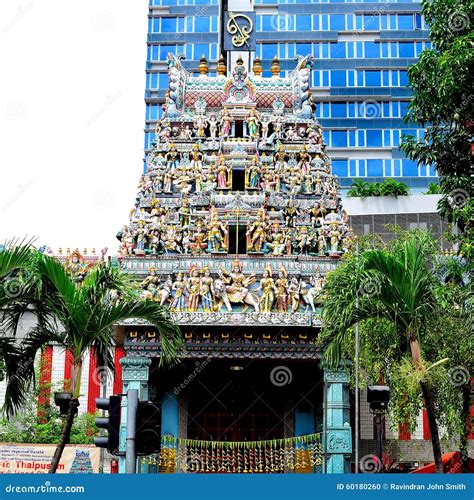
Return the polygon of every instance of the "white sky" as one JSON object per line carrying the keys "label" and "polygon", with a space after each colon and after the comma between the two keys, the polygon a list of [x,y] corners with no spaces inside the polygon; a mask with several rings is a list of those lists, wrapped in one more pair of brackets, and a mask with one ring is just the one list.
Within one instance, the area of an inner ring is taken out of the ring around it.
{"label": "white sky", "polygon": [[0,7],[0,242],[12,237],[37,236],[39,244],[46,244],[53,248],[96,248],[109,247],[109,254],[116,254],[118,243],[114,235],[127,220],[135,199],[139,177],[142,171],[147,17],[147,0],[84,0],[80,2],[68,0],[2,0]]}

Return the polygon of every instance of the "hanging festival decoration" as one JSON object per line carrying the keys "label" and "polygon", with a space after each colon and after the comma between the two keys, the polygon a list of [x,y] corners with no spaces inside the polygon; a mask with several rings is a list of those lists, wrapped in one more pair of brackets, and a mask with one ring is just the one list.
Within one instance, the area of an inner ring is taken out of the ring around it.
{"label": "hanging festival decoration", "polygon": [[258,441],[214,441],[183,439],[167,435],[163,436],[160,454],[144,458],[142,462],[150,468],[157,468],[158,472],[165,473],[183,472],[190,473],[272,473],[295,472],[313,472],[321,466],[323,461],[323,454],[321,434],[311,434],[289,438]]}

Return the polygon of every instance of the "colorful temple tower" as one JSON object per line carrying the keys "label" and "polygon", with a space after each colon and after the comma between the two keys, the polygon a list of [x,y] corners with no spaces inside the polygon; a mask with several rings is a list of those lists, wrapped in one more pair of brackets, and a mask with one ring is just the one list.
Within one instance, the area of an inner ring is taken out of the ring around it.
{"label": "colorful temple tower", "polygon": [[138,388],[141,397],[161,404],[162,449],[159,457],[149,461],[161,472],[349,472],[352,445],[346,372],[322,370],[317,342],[323,303],[325,274],[336,266],[339,258],[351,242],[351,236],[318,121],[309,86],[313,56],[299,57],[294,71],[283,79],[276,56],[271,66],[272,76],[264,79],[259,59],[228,58],[236,63],[228,69],[222,56],[215,76],[210,77],[206,59],[202,57],[197,77],[184,70],[180,57],[168,54],[169,82],[163,117],[156,126],[156,134],[129,223],[119,232],[121,266],[141,283],[142,293],[169,308],[174,321],[180,325],[185,343],[178,365],[170,369],[159,366],[160,338],[151,326],[137,321],[122,323],[126,356],[122,360],[124,390]]}

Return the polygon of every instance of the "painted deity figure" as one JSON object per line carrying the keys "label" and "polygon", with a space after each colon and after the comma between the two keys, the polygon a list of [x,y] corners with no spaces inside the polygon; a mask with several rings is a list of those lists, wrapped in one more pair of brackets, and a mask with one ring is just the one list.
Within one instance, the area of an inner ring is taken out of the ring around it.
{"label": "painted deity figure", "polygon": [[211,113],[208,120],[209,126],[210,138],[214,140],[216,138],[218,130],[218,121],[216,117],[215,113]]}
{"label": "painted deity figure", "polygon": [[302,254],[307,254],[311,246],[312,241],[312,237],[308,230],[308,226],[302,226],[299,230],[296,235],[296,245],[297,253]]}
{"label": "painted deity figure", "polygon": [[261,119],[261,124],[262,140],[265,141],[267,140],[268,136],[268,135],[270,120],[268,117],[263,116]]}
{"label": "painted deity figure", "polygon": [[190,168],[197,170],[198,170],[202,169],[203,164],[202,159],[203,161],[203,156],[201,152],[200,153],[200,148],[198,143],[195,143],[193,146],[191,155]]}
{"label": "painted deity figure", "polygon": [[318,237],[317,235],[318,245],[318,251],[319,255],[325,255],[327,250],[327,243],[325,231],[322,227],[318,230]]}
{"label": "painted deity figure", "polygon": [[200,299],[201,285],[201,280],[197,266],[193,265],[190,270],[189,278],[186,284],[186,289],[188,293],[188,311],[193,312],[197,311],[199,306]]}
{"label": "painted deity figure", "polygon": [[228,110],[224,109],[222,112],[221,118],[220,119],[220,123],[221,127],[220,132],[221,137],[226,138],[230,137],[232,126],[232,122],[233,120]]}
{"label": "painted deity figure", "polygon": [[275,280],[275,292],[276,304],[278,312],[282,313],[287,312],[288,308],[288,280],[286,268],[282,266],[279,271],[277,280]]}
{"label": "painted deity figure", "polygon": [[223,223],[217,218],[214,214],[209,225],[208,240],[208,249],[212,252],[227,252],[227,244],[226,242],[228,233],[227,229]]}
{"label": "painted deity figure", "polygon": [[185,300],[186,282],[185,284],[183,273],[179,272],[176,277],[176,279],[172,286],[172,299],[170,309],[176,311],[185,311]]}
{"label": "painted deity figure", "polygon": [[292,312],[296,312],[299,308],[301,293],[301,287],[300,283],[296,277],[293,277],[290,282],[288,289],[289,304]]}
{"label": "painted deity figure", "polygon": [[246,167],[246,189],[258,189],[260,185],[261,170],[258,163],[258,159],[257,155],[255,155],[250,165]]}
{"label": "painted deity figure", "polygon": [[218,164],[216,169],[217,171],[217,189],[229,189],[229,179],[230,169],[231,168],[227,167],[224,155],[220,155]]}
{"label": "painted deity figure", "polygon": [[178,167],[179,163],[179,154],[174,143],[170,143],[168,151],[165,156],[166,162],[166,169],[170,171],[173,171]]}
{"label": "painted deity figure", "polygon": [[336,222],[332,222],[331,224],[331,228],[329,233],[330,243],[330,248],[332,253],[337,253],[339,250],[339,246],[342,236],[340,231],[338,227],[338,223]]}
{"label": "painted deity figure", "polygon": [[261,312],[267,313],[271,312],[272,307],[275,299],[275,283],[272,277],[272,271],[269,265],[263,272],[263,276],[260,282],[259,286],[257,290],[262,292],[259,303]]}
{"label": "painted deity figure", "polygon": [[255,274],[250,274],[249,276],[245,276],[242,271],[242,266],[239,260],[234,260],[230,274],[225,269],[221,268],[219,272],[219,279],[215,281],[215,296],[224,303],[228,311],[232,310],[232,304],[244,303],[254,307],[255,312],[259,312],[259,302],[258,298],[248,290],[248,286],[255,282]]}
{"label": "painted deity figure", "polygon": [[247,117],[247,125],[249,134],[252,139],[255,139],[259,137],[259,125],[260,123],[257,112],[253,109],[251,109],[248,116]]}
{"label": "painted deity figure", "polygon": [[89,266],[84,260],[78,249],[75,249],[71,254],[66,261],[65,266],[66,271],[70,274],[74,282],[80,284],[85,278],[88,271]]}
{"label": "painted deity figure", "polygon": [[201,278],[200,289],[200,294],[202,305],[204,312],[210,312],[214,311],[214,280],[211,275],[209,267],[205,267],[202,271],[203,274]]}
{"label": "painted deity figure", "polygon": [[134,246],[134,238],[128,226],[124,225],[117,235],[117,239],[121,242],[121,252],[126,255],[132,255]]}
{"label": "painted deity figure", "polygon": [[299,157],[298,168],[301,172],[303,176],[304,176],[310,173],[311,169],[311,158],[307,151],[307,146],[303,145],[300,150]]}
{"label": "painted deity figure", "polygon": [[255,252],[260,253],[266,240],[266,229],[265,216],[263,211],[263,216],[261,212],[258,217],[249,228],[247,232],[248,244],[249,250]]}
{"label": "painted deity figure", "polygon": [[207,125],[207,121],[205,117],[203,115],[199,115],[195,118],[194,123],[194,124],[196,131],[196,137],[200,139],[204,138],[205,136],[205,129]]}
{"label": "painted deity figure", "polygon": [[285,208],[285,220],[287,227],[294,227],[298,216],[300,215],[300,213],[299,209],[295,206],[293,198],[289,198],[287,202]]}
{"label": "painted deity figure", "polygon": [[194,229],[189,235],[189,247],[191,250],[192,254],[202,254],[208,245],[206,235],[206,229],[203,225],[202,221],[198,220]]}

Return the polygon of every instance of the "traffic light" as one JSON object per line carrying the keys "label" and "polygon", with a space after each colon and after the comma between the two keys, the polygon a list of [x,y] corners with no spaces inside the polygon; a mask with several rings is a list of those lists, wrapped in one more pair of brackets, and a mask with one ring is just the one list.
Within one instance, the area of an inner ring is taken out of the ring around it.
{"label": "traffic light", "polygon": [[148,455],[160,452],[161,436],[161,410],[160,405],[147,401],[140,401],[138,404],[137,418],[136,423],[136,451],[137,455]]}
{"label": "traffic light", "polygon": [[94,439],[94,443],[97,447],[106,448],[112,453],[118,450],[119,444],[120,419],[121,411],[121,396],[111,396],[107,398],[96,398],[96,407],[109,412],[109,417],[99,417],[94,420],[97,427],[108,430],[108,435],[96,437]]}

